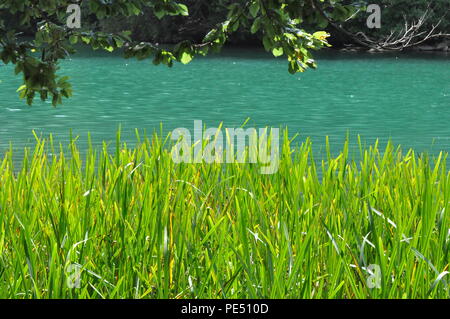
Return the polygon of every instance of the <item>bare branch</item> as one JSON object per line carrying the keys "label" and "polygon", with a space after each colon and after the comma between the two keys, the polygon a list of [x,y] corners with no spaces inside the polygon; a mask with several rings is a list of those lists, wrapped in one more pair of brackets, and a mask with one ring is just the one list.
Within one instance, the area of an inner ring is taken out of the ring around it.
{"label": "bare branch", "polygon": [[446,12],[442,15],[437,24],[433,25],[430,30],[425,30],[424,28],[432,13],[432,2],[429,2],[426,9],[417,21],[408,21],[406,15],[403,16],[404,20],[404,27],[397,32],[391,30],[390,34],[383,39],[375,39],[371,38],[361,31],[356,33],[356,34],[349,31],[342,26],[331,19],[324,10],[317,0],[311,0],[312,4],[318,11],[329,23],[329,24],[342,33],[350,37],[356,43],[370,49],[394,51],[401,51],[405,49],[417,46],[433,38],[441,38],[450,37],[448,33],[437,32],[438,27],[450,11]]}

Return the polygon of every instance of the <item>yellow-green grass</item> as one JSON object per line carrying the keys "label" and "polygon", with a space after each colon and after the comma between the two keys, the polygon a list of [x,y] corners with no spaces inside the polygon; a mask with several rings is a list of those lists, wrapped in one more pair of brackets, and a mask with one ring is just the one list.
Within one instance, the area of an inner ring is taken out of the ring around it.
{"label": "yellow-green grass", "polygon": [[[26,151],[22,161],[13,160],[13,152],[7,152],[0,161],[0,298],[449,298],[449,227],[450,176],[447,170],[445,154],[432,158],[409,151],[405,154],[391,144],[381,151],[376,144],[366,148],[361,146],[356,160],[349,155],[347,142],[338,156],[313,159],[313,149],[309,139],[296,148],[287,136],[283,137],[279,171],[272,175],[262,175],[256,164],[175,164],[171,159],[169,139],[154,135],[149,139],[138,136],[138,144],[130,150],[117,136],[116,147],[90,148],[82,159],[75,142],[55,148],[51,139],[38,139],[34,151]],[[381,275],[378,288],[371,286],[369,265],[378,265]],[[69,288],[75,282],[77,266],[82,268],[79,288]]]}

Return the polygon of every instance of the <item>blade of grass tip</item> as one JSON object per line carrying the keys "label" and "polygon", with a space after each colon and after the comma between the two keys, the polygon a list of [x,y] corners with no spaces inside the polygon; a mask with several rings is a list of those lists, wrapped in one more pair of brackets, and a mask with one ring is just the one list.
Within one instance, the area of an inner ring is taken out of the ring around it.
{"label": "blade of grass tip", "polygon": [[418,257],[427,263],[431,269],[435,272],[438,277],[440,274],[439,272],[430,260],[427,258],[420,252],[416,249],[417,248],[412,247],[411,248],[417,257]]}
{"label": "blade of grass tip", "polygon": [[250,117],[247,117],[247,118],[240,127],[240,128],[244,128],[249,121],[250,121]]}
{"label": "blade of grass tip", "polygon": [[322,220],[322,224],[326,230],[327,235],[330,239],[334,248],[339,256],[341,256],[341,252],[338,245],[333,236],[331,232],[325,223]]}
{"label": "blade of grass tip", "polygon": [[449,271],[444,271],[438,275],[436,279],[431,286],[427,293],[428,297],[437,286],[441,281],[444,285],[444,289],[448,291],[448,284],[446,280],[444,280],[444,277],[450,273]]}
{"label": "blade of grass tip", "polygon": [[116,159],[115,157],[116,163],[116,164],[117,169],[120,165],[120,157],[121,139],[121,128],[122,130],[121,124],[120,124],[117,130],[116,137]]}

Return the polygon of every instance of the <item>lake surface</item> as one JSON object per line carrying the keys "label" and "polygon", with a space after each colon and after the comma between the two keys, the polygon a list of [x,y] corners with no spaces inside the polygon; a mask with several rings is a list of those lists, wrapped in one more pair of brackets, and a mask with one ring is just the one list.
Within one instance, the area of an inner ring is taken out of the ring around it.
{"label": "lake surface", "polygon": [[84,142],[87,138],[87,132],[91,132],[95,144],[99,144],[102,140],[113,141],[118,125],[122,126],[124,139],[134,143],[134,128],[145,129],[149,133],[163,125],[165,132],[178,127],[185,127],[193,131],[194,120],[201,120],[209,127],[216,127],[222,121],[225,127],[238,127],[249,117],[248,127],[288,127],[290,134],[299,133],[301,139],[311,136],[317,149],[322,148],[327,135],[335,149],[339,148],[348,132],[353,143],[357,142],[355,135],[360,134],[365,142],[371,143],[378,137],[383,144],[390,139],[406,148],[435,153],[441,150],[450,151],[450,54],[374,54],[326,52],[317,53],[319,68],[294,76],[287,73],[287,60],[274,58],[256,49],[227,49],[222,54],[198,59],[186,66],[178,64],[172,69],[162,66],[156,67],[149,61],[124,60],[118,55],[84,51],[61,63],[60,75],[70,75],[75,96],[56,108],[37,100],[31,108],[19,99],[15,90],[21,85],[21,79],[14,76],[12,66],[0,66],[0,154],[12,143],[17,150],[33,144],[32,130],[43,136],[54,135],[57,141],[68,141],[70,127]]}

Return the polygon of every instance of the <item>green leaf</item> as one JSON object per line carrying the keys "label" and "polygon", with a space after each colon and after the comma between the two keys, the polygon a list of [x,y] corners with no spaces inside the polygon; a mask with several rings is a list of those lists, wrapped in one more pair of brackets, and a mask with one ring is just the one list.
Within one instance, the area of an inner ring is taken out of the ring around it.
{"label": "green leaf", "polygon": [[277,47],[279,48],[274,48],[272,51],[273,55],[276,57],[282,56],[284,52],[283,48],[281,47]]}
{"label": "green leaf", "polygon": [[272,48],[272,43],[270,39],[268,38],[270,37],[264,36],[263,39],[263,44],[266,51],[270,51]]}
{"label": "green leaf", "polygon": [[318,31],[313,34],[313,37],[320,40],[324,40],[330,36],[330,34],[324,31]]}
{"label": "green leaf", "polygon": [[240,25],[240,24],[239,20],[236,20],[230,27],[231,31],[234,32],[238,30]]}
{"label": "green leaf", "polygon": [[253,18],[257,18],[256,17],[260,9],[260,5],[259,4],[257,1],[255,1],[250,5],[249,10],[250,13]]}
{"label": "green leaf", "polygon": [[255,19],[252,25],[251,29],[251,33],[254,34],[259,31],[261,24],[261,17],[257,17],[259,18]]}
{"label": "green leaf", "polygon": [[17,90],[16,92],[20,92],[26,89],[28,87],[25,85],[21,85]]}
{"label": "green leaf", "polygon": [[90,44],[91,40],[89,37],[85,36],[84,36],[81,38],[84,43],[86,44]]}
{"label": "green leaf", "polygon": [[166,12],[164,11],[154,11],[154,15],[159,19],[162,19],[166,14]]}
{"label": "green leaf", "polygon": [[186,64],[190,63],[192,61],[193,57],[193,55],[188,52],[184,51],[181,55],[180,60],[181,63]]}
{"label": "green leaf", "polygon": [[130,2],[131,3],[127,3],[126,5],[128,9],[129,13],[136,15],[139,15],[141,12],[141,10],[132,3]]}
{"label": "green leaf", "polygon": [[71,44],[76,44],[78,41],[78,37],[74,35],[70,36],[69,40]]}
{"label": "green leaf", "polygon": [[178,4],[179,12],[182,16],[189,16],[189,14],[188,7],[186,5],[182,4]]}

